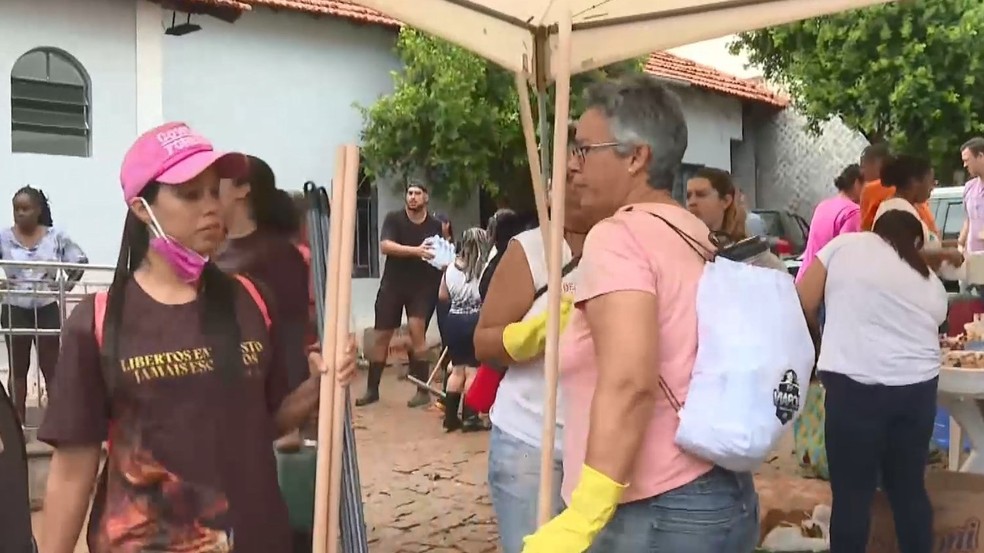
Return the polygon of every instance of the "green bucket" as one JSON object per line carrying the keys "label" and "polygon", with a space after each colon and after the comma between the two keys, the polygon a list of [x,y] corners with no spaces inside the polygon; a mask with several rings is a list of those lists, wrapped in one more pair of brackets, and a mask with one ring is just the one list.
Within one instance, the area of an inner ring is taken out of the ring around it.
{"label": "green bucket", "polygon": [[313,524],[317,452],[317,447],[304,445],[298,452],[275,452],[277,463],[278,477],[281,493],[288,507],[290,524],[294,530],[309,532],[313,530]]}

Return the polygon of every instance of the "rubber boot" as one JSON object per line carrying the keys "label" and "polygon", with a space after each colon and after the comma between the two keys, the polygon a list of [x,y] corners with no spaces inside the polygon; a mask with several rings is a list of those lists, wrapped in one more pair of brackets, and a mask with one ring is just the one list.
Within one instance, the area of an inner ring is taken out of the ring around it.
{"label": "rubber boot", "polygon": [[462,432],[474,432],[486,430],[483,422],[476,411],[472,409],[466,404],[462,406]]}
{"label": "rubber boot", "polygon": [[[425,383],[428,379],[428,374],[429,364],[427,360],[419,360],[414,358],[410,358],[409,365],[410,374],[420,381]],[[408,408],[415,408],[428,405],[430,404],[430,396],[429,392],[415,385],[416,391],[414,395],[407,403]]]}
{"label": "rubber boot", "polygon": [[448,433],[462,428],[462,421],[458,414],[458,411],[462,395],[460,392],[446,392],[446,396],[444,400],[444,408],[445,406],[443,427]]}
{"label": "rubber boot", "polygon": [[379,387],[384,366],[384,363],[373,362],[369,364],[366,391],[364,395],[356,400],[355,404],[358,407],[369,405],[379,401]]}

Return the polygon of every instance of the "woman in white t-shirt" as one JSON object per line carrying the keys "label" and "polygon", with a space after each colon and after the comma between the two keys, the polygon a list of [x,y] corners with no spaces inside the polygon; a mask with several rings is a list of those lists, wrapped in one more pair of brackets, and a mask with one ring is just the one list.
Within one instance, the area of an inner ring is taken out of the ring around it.
{"label": "woman in white t-shirt", "polygon": [[955,271],[963,262],[963,255],[955,247],[946,247],[940,237],[921,220],[915,206],[928,201],[935,184],[934,172],[928,160],[910,155],[900,155],[885,161],[881,171],[882,185],[895,188],[894,196],[882,202],[876,212],[875,221],[886,212],[893,210],[902,210],[915,216],[920,222],[923,234],[923,246],[920,253],[930,268],[942,277],[956,279]]}
{"label": "woman in white t-shirt", "polygon": [[[498,387],[490,416],[493,425],[489,443],[488,480],[502,552],[519,553],[523,550],[523,538],[536,531],[543,415],[546,393],[544,378],[544,355],[547,296],[544,292],[548,278],[545,246],[541,229],[533,228],[517,235],[510,241],[492,278],[475,335],[476,352],[481,361],[497,367],[509,366]],[[577,264],[590,223],[586,219],[580,205],[580,191],[568,183],[564,213],[563,284],[564,294],[573,294],[577,280]],[[562,477],[561,444],[562,424],[559,407],[552,480],[552,513],[557,514],[563,507],[560,491]]]}
{"label": "woman in white t-shirt", "polygon": [[446,390],[444,427],[448,432],[460,429],[471,431],[482,429],[482,423],[477,414],[465,405],[460,419],[458,411],[462,395],[467,390],[475,376],[478,364],[475,355],[473,340],[482,304],[479,288],[481,272],[485,265],[489,247],[486,231],[478,227],[468,229],[463,233],[455,262],[447,268],[440,285],[439,300],[450,304],[445,326],[445,341],[452,367]]}
{"label": "woman in white t-shirt", "polygon": [[924,257],[925,231],[917,216],[906,209],[888,209],[875,220],[873,231],[839,235],[821,249],[797,286],[810,329],[818,333],[818,311],[823,302],[826,312],[817,369],[826,390],[826,445],[833,498],[830,534],[832,551],[864,552],[868,541],[870,510],[879,472],[893,511],[900,551],[925,553],[932,549],[932,510],[925,488],[924,475],[935,417],[940,355],[938,328],[947,314],[947,293]]}

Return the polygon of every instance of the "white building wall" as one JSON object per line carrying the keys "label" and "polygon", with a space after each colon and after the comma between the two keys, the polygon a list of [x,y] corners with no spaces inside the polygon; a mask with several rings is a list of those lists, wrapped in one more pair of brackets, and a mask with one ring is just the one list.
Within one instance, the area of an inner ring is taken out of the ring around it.
{"label": "white building wall", "polygon": [[[0,126],[0,202],[26,183],[44,189],[51,199],[56,225],[66,229],[82,245],[94,263],[111,264],[116,260],[124,212],[117,179],[122,156],[137,134],[165,120],[185,120],[216,142],[218,147],[245,151],[265,158],[276,171],[281,188],[298,191],[307,179],[330,187],[335,148],[342,143],[357,143],[363,120],[355,105],[371,105],[379,96],[392,90],[391,72],[400,67],[393,49],[395,32],[380,27],[356,25],[344,20],[257,9],[231,25],[206,17],[193,18],[204,29],[183,37],[164,36],[163,30],[170,22],[172,13],[144,0],[3,0],[0,4],[0,100],[0,121],[9,122],[9,72],[19,56],[36,47],[54,47],[68,52],[80,62],[90,77],[93,133],[92,158],[79,158],[11,153],[9,126]],[[353,287],[356,325],[369,326],[378,279],[357,279]],[[478,223],[478,196],[462,208],[448,209],[458,229]],[[402,193],[385,184],[379,188],[379,222],[388,210],[402,206]],[[12,219],[0,208],[0,227]],[[436,201],[435,210],[446,210]]]}
{"label": "white building wall", "polygon": [[393,50],[395,33],[376,26],[358,26],[342,20],[257,9],[230,25],[213,19],[196,20],[205,29],[182,37],[164,37],[164,116],[170,120],[184,120],[224,148],[238,149],[261,157],[272,165],[281,188],[299,190],[308,179],[327,186],[332,175],[336,147],[345,143],[357,143],[363,120],[354,104],[369,105],[393,88],[390,72],[400,67]]}
{"label": "white building wall", "polygon": [[731,141],[743,139],[742,104],[738,99],[705,91],[691,87],[679,87],[674,89],[681,98],[688,127],[688,147],[683,160],[686,164],[701,165],[731,171]]}
{"label": "white building wall", "polygon": [[[26,184],[42,188],[50,198],[55,224],[66,230],[82,245],[94,262],[108,263],[116,259],[124,211],[118,176],[122,155],[131,142],[137,129],[135,29],[137,2],[127,0],[1,0],[0,5],[0,158],[0,226],[12,223],[9,200],[15,191]],[[10,72],[17,59],[26,52],[37,47],[52,47],[65,51],[81,63],[91,80],[92,138],[92,157],[84,158],[11,153],[10,114]]]}
{"label": "white building wall", "polygon": [[[262,157],[272,164],[282,188],[298,190],[307,179],[327,186],[333,172],[334,150],[339,144],[358,141],[362,120],[354,104],[368,105],[392,89],[391,72],[399,67],[392,30],[334,19],[257,9],[231,25],[209,18],[195,18],[204,30],[182,37],[163,36],[162,28],[170,22],[170,13],[149,2],[126,0],[2,0],[0,6],[0,111],[9,122],[9,72],[19,55],[42,46],[60,48],[78,59],[90,76],[93,123],[92,157],[76,158],[11,153],[9,127],[0,126],[0,201],[25,183],[43,188],[50,195],[56,224],[68,230],[97,263],[108,264],[115,260],[124,210],[120,198],[118,175],[122,155],[138,133],[166,119],[183,119],[214,140],[219,147],[245,151]],[[737,100],[692,89],[681,88],[691,138],[685,162],[730,169],[731,140],[742,139],[741,106]],[[353,285],[356,326],[370,325],[377,279],[358,279]],[[449,212],[458,231],[478,223],[478,195],[462,206],[450,210],[436,202],[432,208]],[[385,184],[379,188],[379,220],[402,205],[402,193]],[[0,226],[10,220],[0,208]]]}
{"label": "white building wall", "polygon": [[[164,37],[163,74],[164,118],[171,120],[184,120],[213,140],[218,147],[251,153],[267,160],[277,175],[279,188],[298,191],[308,179],[329,188],[337,146],[346,143],[358,143],[363,121],[355,104],[367,106],[393,89],[392,73],[401,66],[394,51],[395,31],[375,26],[357,25],[345,20],[255,9],[232,25],[209,19],[195,20],[205,29],[183,37]],[[353,283],[354,324],[358,327],[371,326],[378,279],[356,279]],[[382,183],[377,194],[380,225],[387,211],[403,206],[402,192]],[[463,208],[449,210],[458,229],[478,222],[478,195]]]}

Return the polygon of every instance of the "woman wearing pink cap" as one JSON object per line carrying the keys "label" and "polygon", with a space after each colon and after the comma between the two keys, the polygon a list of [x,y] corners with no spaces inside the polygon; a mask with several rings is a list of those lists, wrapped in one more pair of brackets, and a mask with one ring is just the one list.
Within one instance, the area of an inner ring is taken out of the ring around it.
{"label": "woman wearing pink cap", "polygon": [[[302,424],[318,402],[318,371],[288,396],[287,368],[278,362],[277,323],[257,286],[247,279],[226,275],[208,260],[225,238],[218,195],[220,178],[238,178],[245,167],[242,155],[216,153],[209,142],[182,123],[170,123],[140,136],[124,158],[121,179],[128,208],[117,269],[108,294],[84,299],[65,323],[55,385],[39,438],[55,447],[47,487],[41,549],[47,553],[71,553],[75,548],[99,466],[102,441],[108,441],[107,454],[89,519],[88,546],[92,553],[127,551],[269,553],[291,551],[287,511],[279,492],[272,441]],[[347,381],[355,369],[352,349],[340,376]]]}

